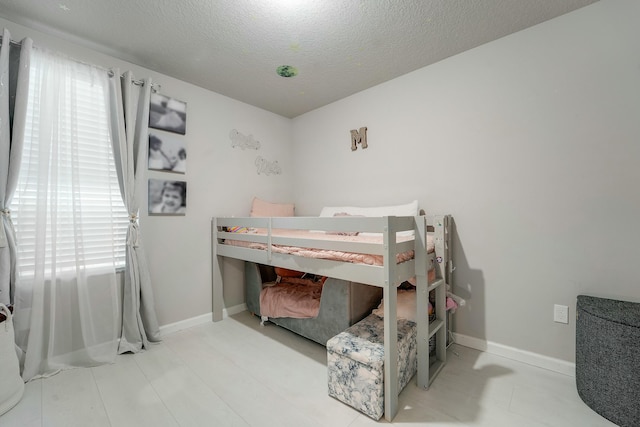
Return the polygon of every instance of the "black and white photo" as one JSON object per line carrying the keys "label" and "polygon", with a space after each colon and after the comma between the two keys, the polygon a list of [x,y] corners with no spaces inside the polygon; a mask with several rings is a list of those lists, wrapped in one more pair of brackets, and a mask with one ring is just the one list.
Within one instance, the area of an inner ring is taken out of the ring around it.
{"label": "black and white photo", "polygon": [[148,159],[148,169],[153,170],[166,171],[170,171],[183,174],[186,173],[186,168],[187,154],[186,145],[184,141],[178,138],[173,137],[163,133],[149,132]]}
{"label": "black and white photo", "polygon": [[150,99],[149,127],[177,133],[184,135],[186,131],[186,103],[157,93],[152,93]]}
{"label": "black and white photo", "polygon": [[187,193],[187,183],[184,181],[176,181],[156,179],[149,179],[148,190],[148,211],[150,215],[185,215],[186,211]]}

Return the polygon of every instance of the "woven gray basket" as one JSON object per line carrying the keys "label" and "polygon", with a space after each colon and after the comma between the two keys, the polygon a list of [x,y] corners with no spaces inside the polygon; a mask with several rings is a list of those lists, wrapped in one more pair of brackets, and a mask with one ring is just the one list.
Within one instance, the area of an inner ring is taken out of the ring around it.
{"label": "woven gray basket", "polygon": [[577,300],[576,345],[576,381],[578,394],[587,405],[602,416],[622,427],[640,426],[640,304],[630,302],[580,295]]}

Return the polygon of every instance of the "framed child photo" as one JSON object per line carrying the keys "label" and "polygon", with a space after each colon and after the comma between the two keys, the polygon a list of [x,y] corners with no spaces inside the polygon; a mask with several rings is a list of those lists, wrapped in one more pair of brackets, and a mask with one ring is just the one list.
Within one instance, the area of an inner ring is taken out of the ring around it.
{"label": "framed child photo", "polygon": [[187,204],[187,183],[184,181],[179,181],[155,179],[149,179],[148,188],[148,213],[151,215],[185,215]]}
{"label": "framed child photo", "polygon": [[152,93],[150,97],[149,127],[175,133],[185,135],[186,131],[186,103],[157,93]]}
{"label": "framed child photo", "polygon": [[148,169],[152,170],[167,171],[186,174],[186,160],[187,156],[186,145],[184,141],[164,133],[158,132],[149,132],[148,160]]}

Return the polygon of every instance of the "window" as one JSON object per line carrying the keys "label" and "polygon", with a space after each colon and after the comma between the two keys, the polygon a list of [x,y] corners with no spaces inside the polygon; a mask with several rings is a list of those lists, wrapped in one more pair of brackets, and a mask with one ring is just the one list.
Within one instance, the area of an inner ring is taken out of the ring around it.
{"label": "window", "polygon": [[17,188],[11,206],[18,242],[19,274],[23,277],[33,277],[37,265],[44,266],[44,272],[56,274],[75,271],[79,268],[87,269],[111,266],[123,267],[125,262],[125,242],[128,223],[128,215],[121,198],[111,145],[108,102],[108,77],[106,71],[34,48],[31,63],[25,138]]}

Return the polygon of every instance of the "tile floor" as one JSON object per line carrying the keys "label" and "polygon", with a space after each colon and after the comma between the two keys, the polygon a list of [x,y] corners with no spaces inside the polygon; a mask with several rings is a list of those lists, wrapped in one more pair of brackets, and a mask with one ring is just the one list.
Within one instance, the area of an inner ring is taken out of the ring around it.
{"label": "tile floor", "polygon": [[[271,324],[261,327],[258,319],[245,312],[219,322],[203,325],[166,336],[163,342],[140,354],[119,356],[115,364],[92,368],[68,370],[50,378],[28,382],[22,402],[0,418],[0,426],[154,426],[231,426],[360,427],[387,423],[384,419],[376,422],[328,396],[326,389],[326,350],[321,346]],[[573,378],[454,344],[449,350],[448,363],[428,392],[418,389],[413,380],[400,395],[400,411],[393,421],[396,425],[523,427],[543,426],[578,427],[614,426],[587,407],[578,397]]]}

